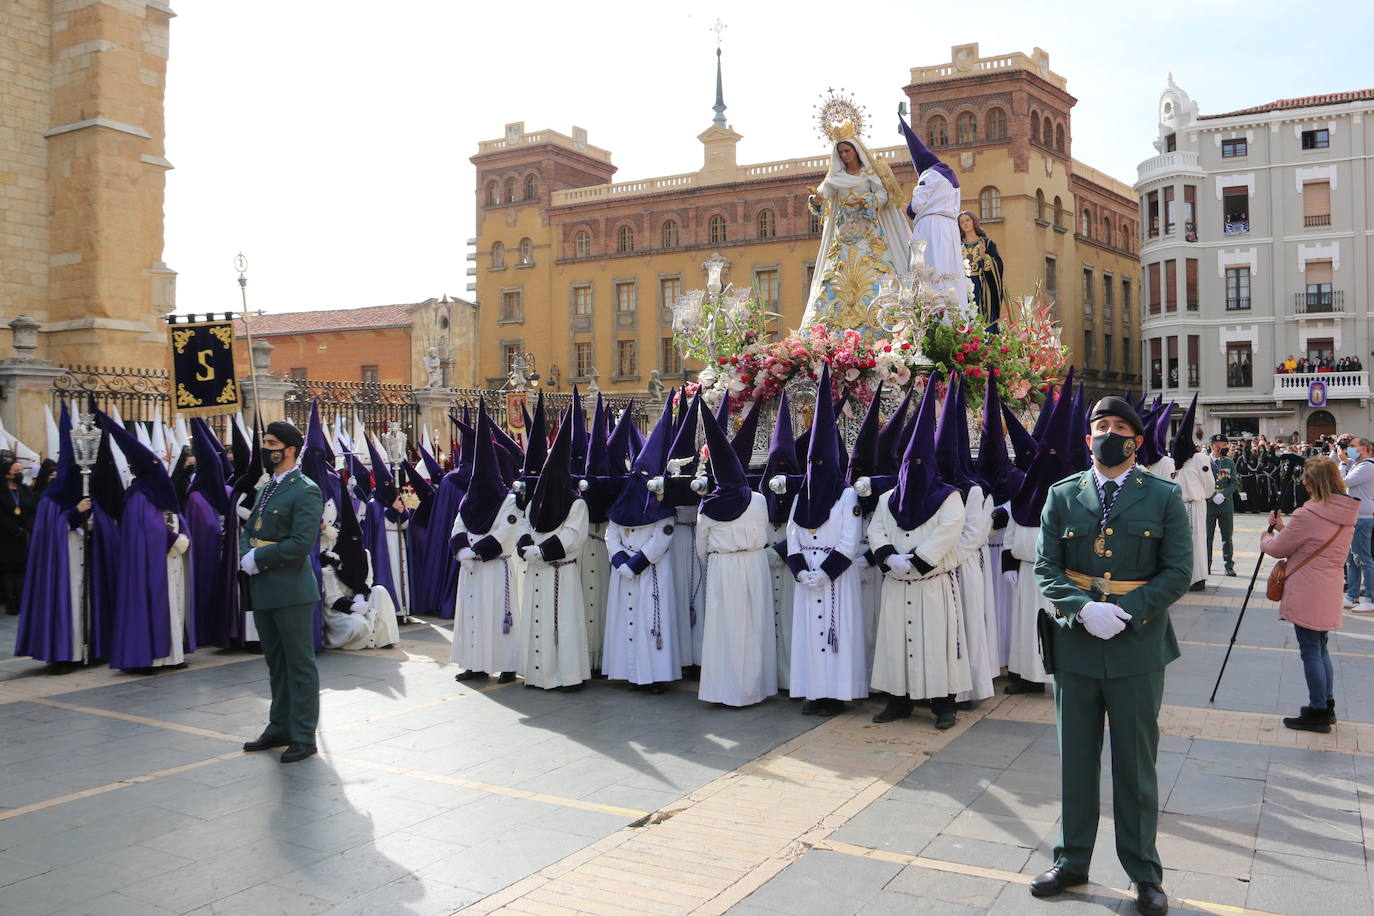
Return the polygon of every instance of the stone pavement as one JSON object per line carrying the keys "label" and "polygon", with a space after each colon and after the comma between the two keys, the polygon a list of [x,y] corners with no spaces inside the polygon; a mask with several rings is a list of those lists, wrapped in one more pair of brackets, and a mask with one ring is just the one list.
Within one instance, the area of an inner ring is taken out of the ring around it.
{"label": "stone pavement", "polygon": [[[28,659],[0,658],[0,913],[10,914],[615,913],[1133,912],[1126,879],[1113,855],[1108,789],[1092,885],[1051,903],[1032,899],[1025,885],[1047,862],[1058,828],[1058,762],[1050,701],[1040,697],[994,697],[942,734],[920,712],[909,722],[873,726],[874,701],[827,722],[805,717],[784,697],[742,711],[701,704],[687,683],[656,698],[599,681],[574,695],[491,684],[474,690],[452,681],[447,626],[407,627],[396,650],[322,655],[321,756],[285,767],[269,754],[243,755],[236,745],[262,728],[267,700],[265,665],[255,655],[201,651],[184,670],[141,678],[98,669],[55,677]],[[1249,579],[1211,577],[1207,593],[1189,594],[1172,612],[1185,655],[1167,673],[1161,754],[1161,847],[1174,912],[1374,913],[1364,831],[1374,828],[1374,795],[1362,787],[1374,769],[1374,622],[1351,614],[1333,644],[1340,724],[1330,736],[1287,731],[1277,720],[1304,702],[1303,678],[1291,630],[1262,596],[1252,599],[1215,706],[1206,703]],[[1260,517],[1238,516],[1238,567],[1254,570]],[[0,646],[13,646],[14,618],[0,618]]]}

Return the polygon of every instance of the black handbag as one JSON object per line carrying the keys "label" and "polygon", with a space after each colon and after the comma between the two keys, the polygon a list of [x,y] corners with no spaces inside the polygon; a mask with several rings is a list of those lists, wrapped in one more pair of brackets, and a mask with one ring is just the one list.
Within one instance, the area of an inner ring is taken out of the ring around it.
{"label": "black handbag", "polygon": [[1058,625],[1044,609],[1039,609],[1037,616],[1037,630],[1040,653],[1045,674],[1053,675],[1055,671],[1054,660],[1054,631],[1058,629]]}

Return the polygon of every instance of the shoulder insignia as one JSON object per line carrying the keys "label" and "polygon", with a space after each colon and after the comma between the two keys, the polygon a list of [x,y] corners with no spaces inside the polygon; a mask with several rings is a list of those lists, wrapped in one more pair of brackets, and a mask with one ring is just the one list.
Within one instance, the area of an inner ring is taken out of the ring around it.
{"label": "shoulder insignia", "polygon": [[664,526],[664,533],[667,535],[671,535],[674,530],[674,526],[670,524]]}
{"label": "shoulder insignia", "polygon": [[517,517],[514,513],[508,516],[507,520],[509,524],[515,524],[517,521]]}
{"label": "shoulder insignia", "polygon": [[854,516],[859,517],[863,514],[860,506],[856,505],[853,509]]}

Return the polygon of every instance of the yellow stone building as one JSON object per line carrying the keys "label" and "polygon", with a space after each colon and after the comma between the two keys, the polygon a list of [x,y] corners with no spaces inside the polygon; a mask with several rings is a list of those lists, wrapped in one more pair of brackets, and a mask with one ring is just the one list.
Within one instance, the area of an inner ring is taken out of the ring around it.
{"label": "yellow stone building", "polygon": [[[161,0],[8,0],[0,10],[0,173],[0,324],[26,314],[42,324],[32,356],[56,362],[146,367],[166,364],[165,328],[160,318],[175,307],[175,274],[162,262],[164,177],[171,164],[165,159],[163,102],[172,10]],[[16,355],[8,334],[0,334],[0,359]]]}
{"label": "yellow stone building", "polygon": [[[531,352],[544,375],[558,365],[561,386],[596,379],[602,389],[625,393],[644,390],[652,369],[669,385],[682,378],[683,364],[672,346],[670,306],[684,289],[705,287],[704,262],[716,253],[727,261],[726,282],[756,285],[784,316],[784,331],[799,325],[817,253],[819,229],[804,200],[825,174],[827,155],[747,165],[737,163],[738,133],[727,123],[718,72],[715,119],[698,138],[704,154],[700,170],[676,175],[617,182],[610,152],[588,144],[586,130],[526,132],[522,123],[508,124],[503,137],[481,143],[472,160],[476,168],[477,233],[472,264],[479,309],[476,355],[478,383],[503,383],[516,353]],[[1131,187],[1071,158],[1070,113],[1075,101],[1041,49],[982,58],[974,44],[954,47],[950,63],[913,68],[907,94],[912,125],[960,176],[964,207],[978,214],[1003,256],[1009,297],[1028,295],[1039,286],[1055,300],[1072,361],[1085,367],[1091,390],[1115,392],[1138,384],[1138,211]],[[897,137],[896,125],[877,124],[868,137],[871,150],[888,161],[908,192],[914,177],[905,146],[881,147],[874,137]]]}

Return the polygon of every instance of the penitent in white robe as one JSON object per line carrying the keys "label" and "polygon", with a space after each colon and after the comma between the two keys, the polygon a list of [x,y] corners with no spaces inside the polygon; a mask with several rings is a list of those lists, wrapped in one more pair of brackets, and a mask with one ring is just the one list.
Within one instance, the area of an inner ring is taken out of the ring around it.
{"label": "penitent in white robe", "polygon": [[[166,657],[153,660],[151,667],[175,666],[185,663],[185,642],[189,603],[189,591],[188,586],[190,570],[187,553],[189,542],[184,546],[173,546],[167,559],[168,595],[170,622],[170,654]],[[180,534],[178,517],[173,515],[173,531]]]}
{"label": "penitent in white robe", "polygon": [[[1008,529],[1005,525],[1002,529],[990,529],[986,550],[990,579],[990,612],[995,615],[995,625],[988,630],[995,640],[994,668],[999,669],[1007,666],[1010,646],[1011,620],[1014,587],[1002,577],[1002,553],[1006,546],[1005,537]],[[1001,508],[1010,513],[1010,504],[1005,502],[993,508]]]}
{"label": "penitent in white robe", "polygon": [[872,556],[867,531],[871,518],[870,514],[861,517],[861,535],[858,554],[855,559],[855,567],[860,579],[861,605],[863,609],[865,638],[865,679],[871,681],[875,655],[879,612],[883,576],[881,570],[871,564],[868,558]]}
{"label": "penitent in white robe", "polygon": [[726,522],[717,521],[704,514],[699,515],[696,537],[698,556],[705,569],[705,604],[719,611],[708,616],[705,628],[699,694],[700,700],[739,707],[755,704],[778,692],[777,655],[771,579],[766,555],[769,524],[766,500],[761,494],[752,493],[748,507],[739,518]]}
{"label": "penitent in white robe", "polygon": [[1034,570],[1037,554],[1037,544],[1040,527],[1023,527],[1011,518],[1006,529],[1004,549],[1010,550],[1015,559],[1019,561],[1013,596],[1008,664],[1008,670],[1029,682],[1048,683],[1053,679],[1045,671],[1039,649],[1037,619],[1040,608],[1055,614],[1053,607],[1040,592]]}
{"label": "penitent in white robe", "polygon": [[956,217],[961,209],[961,191],[936,169],[928,168],[920,174],[912,195],[911,209],[914,214],[912,233],[913,248],[918,241],[925,241],[924,262],[933,269],[936,278],[932,285],[934,292],[944,296],[956,315],[967,317],[972,311],[969,302],[973,285],[965,273],[962,241]]}
{"label": "penitent in white robe", "polygon": [[701,587],[703,569],[696,553],[695,540],[697,505],[677,507],[671,548],[677,624],[676,648],[680,665],[684,667],[701,664],[702,639],[704,634],[705,609]]}
{"label": "penitent in white robe", "polygon": [[608,599],[611,571],[605,539],[608,522],[590,523],[587,544],[580,562],[587,622],[590,665],[594,670],[601,670],[603,665],[603,645],[605,630],[605,615]]}
{"label": "penitent in white robe", "polygon": [[868,697],[860,576],[851,564],[859,549],[862,521],[858,511],[858,497],[851,487],[844,489],[824,522],[816,529],[803,528],[794,520],[788,521],[788,556],[802,555],[808,570],[819,571],[832,551],[851,562],[836,579],[822,578],[819,584],[808,586],[797,583],[794,590],[791,664],[789,673],[790,695],[795,698],[849,700]]}
{"label": "penitent in white robe", "polygon": [[[389,557],[391,575],[397,594],[392,595],[396,616],[405,617],[409,615],[410,585],[406,575],[412,572],[411,567],[414,559],[409,552],[404,535],[409,524],[410,512],[398,513],[386,511],[385,535]],[[395,521],[391,519],[392,514],[398,515]]]}
{"label": "penitent in white robe", "polygon": [[610,557],[623,553],[632,559],[642,552],[649,565],[635,576],[629,563],[622,564],[624,571],[611,572],[605,618],[603,672],[608,678],[638,684],[675,681],[681,677],[676,642],[678,635],[675,611],[674,569],[669,553],[677,524],[671,516],[643,526],[623,527],[614,522],[606,524],[606,549]]}
{"label": "penitent in white robe", "polygon": [[[796,582],[785,561],[787,529],[786,523],[775,525],[770,522],[768,529],[768,541],[770,546],[766,553],[768,560],[773,602],[777,654],[777,676],[779,685],[785,690],[789,684],[793,605]],[[777,548],[781,543],[781,554]]]}
{"label": "penitent in white robe", "polygon": [[450,538],[466,535],[469,547],[491,536],[500,546],[500,555],[486,561],[479,558],[460,564],[454,611],[454,633],[451,660],[469,670],[494,674],[517,671],[521,657],[522,578],[513,558],[524,514],[517,510],[515,495],[508,493],[487,532],[469,532],[460,513],[455,516]]}
{"label": "penitent in white robe", "polygon": [[521,624],[521,656],[517,671],[525,680],[526,685],[548,689],[579,684],[590,677],[584,598],[579,565],[588,532],[588,516],[585,501],[576,498],[561,525],[553,531],[541,532],[532,530],[526,514],[520,516],[520,535],[529,534],[537,547],[555,536],[562,547],[563,558],[550,561],[540,558],[527,561],[523,583]]}
{"label": "penitent in white robe", "polygon": [[960,587],[960,598],[971,678],[971,688],[955,697],[960,701],[985,699],[994,695],[992,680],[1000,674],[1000,666],[996,662],[997,641],[995,610],[991,597],[989,569],[986,564],[986,544],[991,528],[991,501],[983,495],[981,486],[971,487],[965,503],[964,526],[956,548],[958,559],[956,577]]}
{"label": "penitent in white robe", "polygon": [[944,499],[936,513],[912,530],[902,529],[893,516],[887,499],[880,500],[869,529],[869,538],[876,555],[889,545],[899,554],[912,553],[933,568],[923,575],[914,565],[908,572],[887,571],[884,579],[880,612],[878,647],[873,676],[873,687],[895,696],[908,696],[914,699],[946,697],[971,689],[968,643],[964,633],[959,587],[955,574],[958,563],[958,543],[965,524],[964,500],[956,490]]}
{"label": "penitent in white robe", "polygon": [[1193,550],[1192,583],[1206,580],[1210,560],[1207,541],[1206,501],[1216,492],[1209,458],[1206,452],[1198,451],[1177,470],[1176,479],[1181,489],[1189,521]]}

